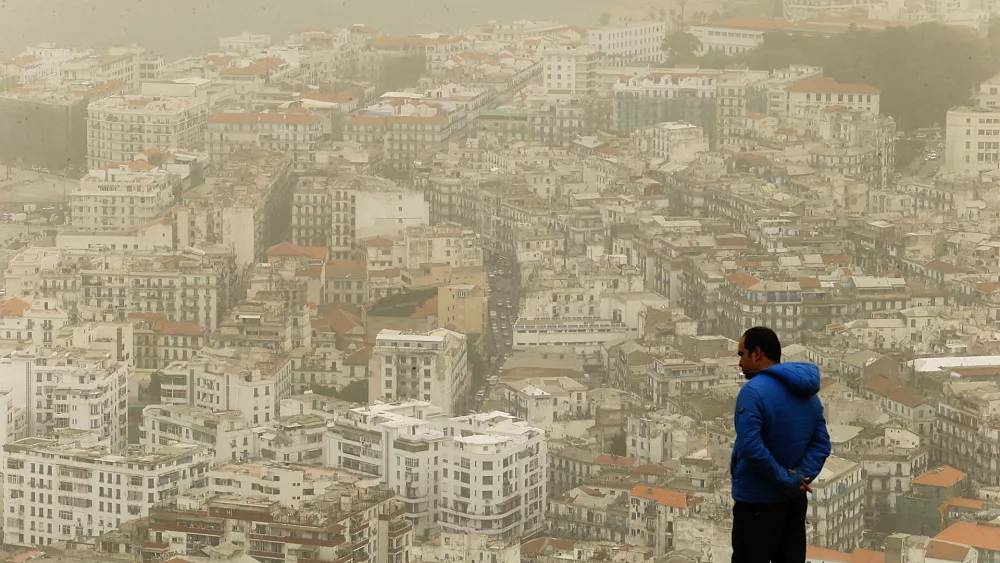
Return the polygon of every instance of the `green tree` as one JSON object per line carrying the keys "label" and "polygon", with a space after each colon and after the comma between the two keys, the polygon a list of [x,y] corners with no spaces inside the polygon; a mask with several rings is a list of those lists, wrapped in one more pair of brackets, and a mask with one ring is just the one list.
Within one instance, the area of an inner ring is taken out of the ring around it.
{"label": "green tree", "polygon": [[355,403],[366,403],[368,400],[368,380],[357,380],[350,383],[333,395],[339,399]]}
{"label": "green tree", "polygon": [[698,62],[698,53],[702,46],[700,40],[692,34],[684,32],[676,32],[667,36],[664,41],[663,48],[666,53],[671,64],[689,64]]}
{"label": "green tree", "polygon": [[610,446],[610,453],[619,456],[625,456],[627,452],[626,436],[624,432],[618,432],[612,439]]}
{"label": "green tree", "polygon": [[840,81],[869,83],[881,90],[881,112],[895,118],[900,128],[907,129],[932,126],[943,123],[946,111],[952,106],[968,104],[976,84],[1000,70],[1000,27],[991,25],[992,37],[980,38],[972,31],[933,23],[928,23],[908,28],[895,27],[880,31],[854,29],[828,38],[791,36],[781,33],[768,34],[760,47],[742,56],[739,61],[755,69],[772,69],[785,67],[791,64],[807,64],[823,67],[825,75]]}

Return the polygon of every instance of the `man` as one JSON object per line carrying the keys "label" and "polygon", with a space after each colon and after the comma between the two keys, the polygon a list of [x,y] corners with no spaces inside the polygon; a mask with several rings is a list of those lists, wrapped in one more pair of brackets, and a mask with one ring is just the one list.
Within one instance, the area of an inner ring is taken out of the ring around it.
{"label": "man", "polygon": [[810,484],[820,472],[831,450],[821,402],[817,396],[820,386],[820,375],[817,366],[807,363],[781,363],[781,344],[773,329],[755,326],[745,332],[738,344],[739,366],[747,380],[737,397],[734,416],[736,436],[731,458],[732,492],[734,498],[732,539],[734,563],[800,563],[805,561],[806,543],[805,521]]}

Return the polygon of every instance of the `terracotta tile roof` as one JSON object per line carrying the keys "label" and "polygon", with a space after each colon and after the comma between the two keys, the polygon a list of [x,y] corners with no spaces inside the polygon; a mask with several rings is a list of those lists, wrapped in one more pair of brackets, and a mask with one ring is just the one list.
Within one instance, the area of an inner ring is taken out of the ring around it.
{"label": "terracotta tile roof", "polygon": [[895,378],[886,377],[876,374],[866,378],[863,383],[863,388],[868,391],[874,394],[904,405],[911,408],[919,407],[920,405],[927,404],[927,400],[914,388],[902,382]]}
{"label": "terracotta tile roof", "polygon": [[938,534],[934,539],[949,542],[968,545],[985,551],[1000,552],[1000,526],[964,521],[958,521]]}
{"label": "terracotta tile roof", "polygon": [[352,93],[348,91],[336,91],[332,92],[328,91],[317,91],[315,92],[308,92],[303,94],[302,97],[306,99],[325,102],[336,103],[344,103],[356,101],[357,97]]}
{"label": "terracotta tile roof", "polygon": [[266,250],[265,254],[268,258],[275,257],[303,257],[318,260],[325,260],[327,256],[327,250],[325,247],[307,246],[300,246],[286,241],[274,245]]}
{"label": "terracotta tile roof", "polygon": [[561,551],[572,550],[576,544],[575,540],[554,538],[537,538],[524,543],[520,546],[521,554],[530,557],[535,557],[553,550]]}
{"label": "terracotta tile roof", "polygon": [[323,276],[324,267],[321,265],[313,265],[298,269],[296,272],[296,277],[303,277],[313,279],[319,279]]}
{"label": "terracotta tile roof", "polygon": [[674,473],[667,467],[663,465],[650,463],[646,463],[635,467],[632,471],[632,475],[649,475],[668,476]]}
{"label": "terracotta tile roof", "polygon": [[761,281],[751,274],[742,272],[726,275],[726,280],[731,283],[746,288],[750,288],[758,284]]}
{"label": "terracotta tile roof", "polygon": [[147,161],[143,160],[131,160],[127,165],[130,171],[135,172],[142,172],[154,170],[156,167],[151,164]]}
{"label": "terracotta tile roof", "polygon": [[904,405],[911,408],[916,408],[929,402],[924,398],[920,392],[909,386],[903,385],[890,390],[887,396],[890,400]]}
{"label": "terracotta tile roof", "polygon": [[417,319],[427,318],[436,315],[438,311],[438,298],[436,294],[433,297],[419,304],[415,309],[410,318]]}
{"label": "terracotta tile roof", "polygon": [[820,289],[821,285],[819,279],[815,277],[799,277],[798,281],[802,289]]}
{"label": "terracotta tile roof", "polygon": [[685,493],[669,489],[658,487],[652,487],[642,484],[633,486],[630,492],[631,496],[655,501],[660,504],[677,508],[687,508],[689,504],[687,495]]}
{"label": "terracotta tile roof", "polygon": [[985,502],[981,500],[962,497],[951,497],[941,504],[941,508],[946,509],[950,507],[963,508],[976,511],[981,510],[985,507]]}
{"label": "terracotta tile roof", "polygon": [[936,559],[948,561],[955,561],[959,562],[964,561],[969,552],[972,548],[967,545],[962,545],[941,540],[932,540],[927,544],[925,557],[929,559]]}
{"label": "terracotta tile roof", "polygon": [[881,552],[858,548],[851,555],[849,563],[886,563],[886,553]]}
{"label": "terracotta tile roof", "polygon": [[390,248],[394,245],[394,241],[388,237],[382,236],[376,236],[364,240],[364,244],[367,246],[385,248]]}
{"label": "terracotta tile roof", "polygon": [[958,469],[947,465],[942,466],[928,471],[916,477],[912,482],[913,484],[943,488],[951,487],[957,484],[961,481],[966,478],[966,474]]}
{"label": "terracotta tile roof", "polygon": [[27,310],[31,308],[31,304],[17,297],[14,297],[0,302],[0,317],[22,317]]}
{"label": "terracotta tile roof", "polygon": [[793,83],[786,88],[786,91],[796,93],[824,93],[847,94],[861,94],[876,95],[880,94],[880,90],[867,84],[857,83],[842,83],[828,77],[809,77]]}
{"label": "terracotta tile roof", "polygon": [[851,554],[827,548],[809,545],[806,551],[806,561],[836,561],[845,563],[849,563],[851,559]]}
{"label": "terracotta tile roof", "polygon": [[344,357],[343,363],[347,365],[360,365],[367,366],[371,356],[372,347],[368,346],[364,346]]}
{"label": "terracotta tile roof", "polygon": [[326,278],[363,277],[367,270],[365,262],[349,260],[332,260],[327,263],[326,274]]}
{"label": "terracotta tile roof", "polygon": [[364,326],[361,318],[343,309],[337,308],[323,314],[313,322],[313,327],[317,330],[330,330],[338,334],[347,334],[353,330]]}
{"label": "terracotta tile roof", "polygon": [[205,332],[204,328],[194,322],[178,322],[166,320],[162,320],[154,322],[152,327],[154,331],[163,334],[181,336],[202,336]]}
{"label": "terracotta tile roof", "polygon": [[1000,283],[994,282],[984,282],[976,285],[975,287],[978,292],[990,294],[995,292],[1000,291]]}

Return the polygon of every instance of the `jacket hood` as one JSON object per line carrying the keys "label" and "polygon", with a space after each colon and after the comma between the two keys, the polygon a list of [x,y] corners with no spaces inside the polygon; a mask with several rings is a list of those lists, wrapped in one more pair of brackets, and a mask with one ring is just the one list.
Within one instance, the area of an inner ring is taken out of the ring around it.
{"label": "jacket hood", "polygon": [[798,362],[779,363],[759,372],[781,381],[794,395],[805,397],[817,394],[820,389],[820,372],[818,367],[812,363]]}

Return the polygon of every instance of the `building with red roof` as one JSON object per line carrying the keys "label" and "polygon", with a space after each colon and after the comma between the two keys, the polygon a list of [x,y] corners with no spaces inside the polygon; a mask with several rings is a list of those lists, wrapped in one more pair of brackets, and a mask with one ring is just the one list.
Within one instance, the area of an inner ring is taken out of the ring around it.
{"label": "building with red roof", "polygon": [[868,84],[839,82],[831,78],[822,76],[812,76],[793,82],[785,88],[786,100],[786,114],[794,116],[806,116],[835,107],[875,115],[879,115],[880,90]]}

